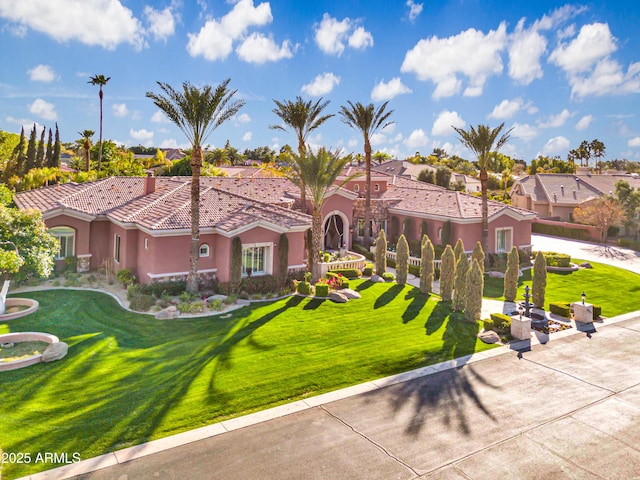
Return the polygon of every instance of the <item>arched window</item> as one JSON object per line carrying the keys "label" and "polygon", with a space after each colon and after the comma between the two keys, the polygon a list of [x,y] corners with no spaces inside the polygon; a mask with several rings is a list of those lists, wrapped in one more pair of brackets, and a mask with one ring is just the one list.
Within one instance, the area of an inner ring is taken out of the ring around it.
{"label": "arched window", "polygon": [[354,190],[355,192],[359,192],[359,184],[355,183],[357,184],[354,184]]}
{"label": "arched window", "polygon": [[378,183],[374,184],[374,191],[378,192],[379,190],[380,192],[380,187]]}
{"label": "arched window", "polygon": [[199,249],[199,257],[208,257],[209,255],[209,248],[208,244],[202,244]]}
{"label": "arched window", "polygon": [[55,256],[55,260],[61,260],[75,255],[75,230],[70,227],[62,227],[54,227],[49,229],[49,233],[58,241],[59,248]]}

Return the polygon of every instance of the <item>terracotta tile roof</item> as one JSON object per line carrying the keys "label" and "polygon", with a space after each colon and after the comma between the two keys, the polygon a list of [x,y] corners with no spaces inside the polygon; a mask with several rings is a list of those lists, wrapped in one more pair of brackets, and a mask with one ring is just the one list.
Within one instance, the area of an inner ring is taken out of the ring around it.
{"label": "terracotta tile roof", "polygon": [[57,208],[60,200],[68,196],[85,187],[84,184],[70,183],[59,184],[18,193],[15,197],[15,202],[17,206],[23,209],[35,209],[41,211],[51,210]]}

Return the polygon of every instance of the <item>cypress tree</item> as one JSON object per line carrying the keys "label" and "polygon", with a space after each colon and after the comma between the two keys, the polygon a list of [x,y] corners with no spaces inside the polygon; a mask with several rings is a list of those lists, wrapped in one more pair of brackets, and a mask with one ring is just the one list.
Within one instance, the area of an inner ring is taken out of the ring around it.
{"label": "cypress tree", "polygon": [[465,314],[465,319],[470,322],[475,322],[480,319],[482,309],[483,275],[479,262],[473,258],[471,267],[467,273],[466,278],[466,291]]}
{"label": "cypress tree", "polygon": [[441,245],[443,246],[450,245],[451,239],[452,226],[451,222],[447,220],[443,224],[441,232]]}
{"label": "cypress tree", "polygon": [[421,222],[420,231],[420,238],[424,240],[424,236],[428,235],[428,225],[425,219]]}
{"label": "cypress tree", "polygon": [[432,242],[427,235],[423,235],[421,243],[421,257],[420,280],[420,289],[422,293],[429,293],[433,290],[434,270],[434,262],[435,254]]}
{"label": "cypress tree", "polygon": [[24,168],[25,156],[24,157],[25,141],[24,127],[22,127],[19,143],[13,150],[10,161],[7,164],[3,173],[3,179],[6,183],[12,176],[21,176]]}
{"label": "cypress tree", "polygon": [[465,250],[463,242],[461,238],[458,238],[454,248],[454,254],[457,262],[458,258],[459,259],[460,255],[465,255],[466,258]]}
{"label": "cypress tree", "polygon": [[455,270],[456,266],[454,253],[451,245],[447,245],[441,257],[440,289],[440,295],[444,301],[452,301],[452,293],[454,285],[455,275]]}
{"label": "cypress tree", "polygon": [[50,167],[55,167],[52,165],[53,149],[53,136],[51,128],[49,128],[47,145],[45,157],[45,166]]}
{"label": "cypress tree", "polygon": [[546,284],[546,260],[542,252],[538,251],[534,262],[534,266],[532,286],[532,301],[535,306],[539,308],[544,308]]}
{"label": "cypress tree", "polygon": [[387,242],[385,232],[381,229],[376,240],[375,259],[376,274],[380,276],[386,272],[387,265],[386,260]]}
{"label": "cypress tree", "polygon": [[240,237],[235,236],[232,240],[231,245],[231,260],[230,277],[231,289],[233,290],[237,289],[241,282],[242,278],[242,243]]}
{"label": "cypress tree", "polygon": [[396,281],[398,285],[405,285],[407,281],[408,274],[409,256],[409,247],[408,243],[404,234],[399,237],[396,247]]}
{"label": "cypress tree", "polygon": [[463,251],[463,255],[457,257],[455,281],[454,284],[453,309],[457,311],[461,311],[464,310],[466,301],[466,277],[470,266],[469,261]]}
{"label": "cypress tree", "polygon": [[484,274],[484,266],[485,254],[481,245],[480,241],[478,241],[475,246],[471,256],[472,260],[474,259],[478,261],[482,274]]}
{"label": "cypress tree", "polygon": [[511,302],[515,301],[517,293],[517,288],[519,273],[519,257],[517,247],[513,246],[507,257],[507,265],[504,278],[504,296],[506,301]]}
{"label": "cypress tree", "polygon": [[61,145],[58,125],[56,122],[55,133],[55,140],[52,158],[51,161],[51,165],[47,165],[53,168],[60,167]]}
{"label": "cypress tree", "polygon": [[35,168],[36,162],[36,138],[37,134],[36,129],[36,125],[34,122],[33,128],[31,132],[27,148],[27,155],[26,160],[25,169],[23,173],[24,174],[28,173],[31,169]]}
{"label": "cypress tree", "polygon": [[45,138],[46,128],[43,127],[39,143],[38,143],[35,161],[35,168],[41,168],[44,166],[45,148]]}
{"label": "cypress tree", "polygon": [[282,233],[279,238],[278,245],[278,282],[280,286],[284,286],[287,281],[288,275],[288,255],[289,251],[288,236],[284,233]]}

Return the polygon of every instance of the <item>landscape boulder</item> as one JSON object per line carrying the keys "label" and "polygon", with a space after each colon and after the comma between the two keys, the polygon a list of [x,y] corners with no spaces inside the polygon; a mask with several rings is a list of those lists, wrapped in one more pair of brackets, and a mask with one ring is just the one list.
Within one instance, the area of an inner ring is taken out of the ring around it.
{"label": "landscape boulder", "polygon": [[333,301],[337,303],[345,303],[348,301],[348,297],[344,295],[340,292],[335,291],[331,291],[329,294],[328,298]]}
{"label": "landscape boulder", "polygon": [[376,274],[375,274],[370,277],[370,281],[376,283],[384,283],[385,281],[382,277]]}
{"label": "landscape boulder", "polygon": [[349,299],[357,299],[361,298],[361,294],[358,292],[354,290],[350,289],[342,289],[338,291],[340,292],[339,293],[343,295]]}
{"label": "landscape boulder", "polygon": [[588,262],[584,262],[580,264],[581,269],[582,268],[591,269],[593,268],[591,264]]}
{"label": "landscape boulder", "polygon": [[164,320],[169,319],[174,319],[180,316],[180,312],[176,306],[172,305],[156,313],[155,318],[158,319]]}
{"label": "landscape boulder", "polygon": [[494,331],[486,331],[481,333],[477,336],[485,343],[490,344],[496,343],[501,340],[500,339],[499,335]]}
{"label": "landscape boulder", "polygon": [[68,351],[68,344],[64,342],[57,342],[53,343],[46,347],[42,354],[42,362],[49,363],[63,358],[67,355]]}

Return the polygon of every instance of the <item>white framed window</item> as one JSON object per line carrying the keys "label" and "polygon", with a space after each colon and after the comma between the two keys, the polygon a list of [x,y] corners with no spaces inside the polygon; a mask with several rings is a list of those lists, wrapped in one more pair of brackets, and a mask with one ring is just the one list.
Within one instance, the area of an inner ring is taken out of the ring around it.
{"label": "white framed window", "polygon": [[272,260],[273,243],[257,243],[255,244],[244,244],[242,254],[242,276],[248,276],[265,275],[273,273],[271,268]]}
{"label": "white framed window", "polygon": [[199,250],[199,258],[208,257],[210,252],[208,244],[201,244]]}
{"label": "white framed window", "polygon": [[376,192],[380,191],[380,187],[378,183],[377,183],[375,184],[374,185],[374,191]]}
{"label": "white framed window", "polygon": [[120,250],[121,238],[118,234],[114,234],[114,257],[113,257],[115,262],[120,263]]}
{"label": "white framed window", "polygon": [[513,227],[507,227],[503,228],[497,228],[495,232],[496,238],[495,236],[496,253],[504,252],[508,252],[512,248],[513,238]]}
{"label": "white framed window", "polygon": [[443,230],[441,226],[438,230],[438,239],[441,240],[442,240],[442,230]]}
{"label": "white framed window", "polygon": [[75,230],[70,227],[54,227],[49,229],[49,233],[58,241],[59,247],[55,255],[55,260],[61,260],[75,255]]}
{"label": "white framed window", "polygon": [[354,190],[355,192],[359,192],[360,188],[359,190],[359,184],[355,183],[357,184],[354,184]]}
{"label": "white framed window", "polygon": [[144,249],[147,250],[148,250],[149,246],[149,240],[150,239],[146,238],[144,240]]}

